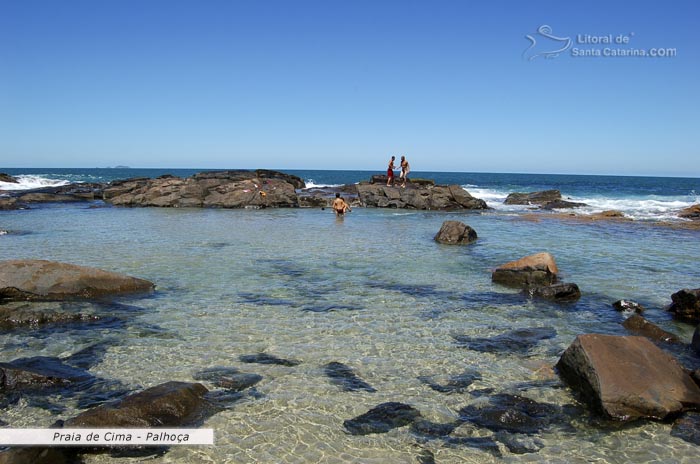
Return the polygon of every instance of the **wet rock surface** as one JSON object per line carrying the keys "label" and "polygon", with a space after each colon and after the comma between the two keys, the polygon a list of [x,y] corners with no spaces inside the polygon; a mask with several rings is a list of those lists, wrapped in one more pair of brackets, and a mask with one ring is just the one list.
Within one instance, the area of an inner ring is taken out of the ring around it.
{"label": "wet rock surface", "polygon": [[533,298],[538,298],[558,302],[570,302],[577,301],[582,296],[579,287],[574,283],[557,283],[552,285],[528,287],[522,292],[526,295]]}
{"label": "wet rock surface", "polygon": [[469,405],[459,411],[460,420],[497,432],[502,431],[523,434],[533,434],[538,433],[554,424],[563,420],[562,408],[556,405],[538,402],[522,396],[503,393],[491,396],[486,404]]}
{"label": "wet rock surface", "polygon": [[700,413],[696,412],[690,412],[685,414],[674,422],[671,432],[672,436],[679,438],[687,442],[700,446]]}
{"label": "wet rock surface", "polygon": [[212,382],[216,387],[223,388],[234,392],[238,392],[255,385],[263,379],[261,375],[250,373],[243,373],[234,368],[220,367],[215,367],[200,371],[194,374],[193,378],[196,380]]}
{"label": "wet rock surface", "polygon": [[638,314],[634,314],[625,320],[621,325],[634,334],[643,336],[655,342],[674,343],[682,343],[676,335],[666,331],[657,326]]}
{"label": "wet rock surface", "polygon": [[561,192],[558,190],[547,190],[545,191],[541,191],[526,193],[517,192],[509,194],[503,204],[512,205],[543,205],[552,202],[562,200]]}
{"label": "wet rock surface", "polygon": [[440,185],[430,186],[421,186],[409,183],[405,188],[394,186],[388,187],[382,184],[359,183],[357,187],[360,203],[367,207],[392,208],[400,208],[420,210],[482,210],[488,208],[485,202],[472,196],[460,186],[456,185],[446,186]]}
{"label": "wet rock surface", "polygon": [[700,289],[684,289],[675,293],[671,296],[672,300],[669,310],[674,316],[676,318],[687,322],[700,323]]}
{"label": "wet rock surface", "polygon": [[39,303],[30,304],[24,303],[11,302],[0,306],[0,329],[9,329],[28,326],[32,327],[53,324],[88,323],[102,321],[102,316],[95,314],[78,312],[73,310],[67,310],[56,306],[46,305]]}
{"label": "wet rock surface", "polygon": [[251,363],[271,365],[277,365],[291,367],[301,364],[301,361],[297,360],[280,358],[276,356],[270,354],[264,353],[255,353],[257,354],[243,355],[239,356],[239,360],[244,363]]}
{"label": "wet rock surface", "polygon": [[544,252],[528,256],[502,265],[495,269],[492,274],[492,281],[504,285],[512,287],[541,286],[553,285],[557,281],[558,269],[555,260],[551,254]]}
{"label": "wet rock surface", "polygon": [[474,382],[482,379],[481,373],[473,370],[469,370],[460,374],[449,376],[422,376],[418,377],[418,380],[427,385],[432,389],[439,392],[448,394],[457,393],[464,393]]}
{"label": "wet rock surface", "polygon": [[93,298],[102,296],[153,291],[155,287],[152,282],[116,273],[83,266],[42,260],[11,260],[0,262],[0,302],[4,300],[59,300],[79,298]]}
{"label": "wet rock surface", "polygon": [[555,329],[551,327],[534,327],[517,329],[492,337],[475,337],[463,335],[453,336],[458,346],[467,348],[474,351],[497,353],[506,353],[527,354],[543,340],[554,338],[557,335]]}
{"label": "wet rock surface", "polygon": [[403,427],[412,423],[416,420],[421,417],[420,412],[412,406],[397,402],[389,402],[378,405],[367,412],[355,418],[344,421],[344,427],[351,435],[364,435],[378,433],[385,433],[395,428]]}
{"label": "wet rock surface", "polygon": [[16,178],[5,173],[0,173],[0,182],[13,183],[19,183],[19,182]]}
{"label": "wet rock surface", "polygon": [[696,220],[694,221],[700,220],[700,204],[695,204],[680,211],[678,216],[685,219]]}
{"label": "wet rock surface", "polygon": [[362,379],[348,366],[339,362],[330,362],[324,366],[324,371],[327,377],[331,378],[331,383],[340,387],[344,391],[357,391],[376,392],[376,389]]}
{"label": "wet rock surface", "polygon": [[634,301],[628,300],[619,300],[614,302],[612,306],[618,311],[632,311],[636,313],[643,313],[647,309],[642,305]]}
{"label": "wet rock surface", "polygon": [[564,380],[591,408],[605,417],[621,421],[628,421],[640,418],[663,419],[686,410],[700,407],[700,390],[676,359],[656,346],[647,338],[636,336],[620,336],[593,334],[584,334],[577,337],[564,353],[557,364],[557,369]]}
{"label": "wet rock surface", "polygon": [[459,221],[445,221],[434,238],[435,241],[439,243],[453,245],[465,245],[475,242],[478,238],[475,230],[469,226]]}

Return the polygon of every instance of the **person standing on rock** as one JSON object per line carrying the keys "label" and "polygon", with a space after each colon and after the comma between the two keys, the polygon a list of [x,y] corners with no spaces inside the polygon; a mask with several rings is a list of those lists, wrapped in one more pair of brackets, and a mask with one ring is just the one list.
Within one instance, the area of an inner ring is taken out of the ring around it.
{"label": "person standing on rock", "polygon": [[408,175],[410,171],[410,166],[408,162],[405,158],[405,156],[401,156],[401,162],[400,164],[401,168],[401,172],[400,177],[403,181],[402,186],[400,187],[405,188],[407,179],[408,179]]}
{"label": "person standing on rock", "polygon": [[394,162],[395,160],[395,156],[392,156],[389,162],[387,172],[387,184],[385,185],[389,186],[393,185],[394,179],[394,172],[393,172],[395,168]]}
{"label": "person standing on rock", "polygon": [[350,207],[340,195],[340,193],[336,193],[336,197],[332,203],[332,207],[337,217],[338,216],[343,216],[347,211],[351,211]]}

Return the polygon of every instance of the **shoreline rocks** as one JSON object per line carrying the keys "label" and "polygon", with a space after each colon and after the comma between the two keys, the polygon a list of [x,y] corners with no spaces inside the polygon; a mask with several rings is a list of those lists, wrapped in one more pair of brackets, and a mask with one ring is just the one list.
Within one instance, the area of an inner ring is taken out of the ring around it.
{"label": "shoreline rocks", "polygon": [[623,327],[634,334],[643,336],[655,342],[674,343],[682,343],[676,335],[666,331],[657,326],[638,314],[633,314],[622,323]]}
{"label": "shoreline rocks", "polygon": [[684,209],[679,212],[678,217],[695,221],[700,221],[700,204],[694,204]]}
{"label": "shoreline rocks", "polygon": [[624,422],[642,418],[662,420],[689,409],[700,408],[700,389],[675,358],[659,348],[646,338],[637,336],[619,336],[596,334],[585,334],[578,336],[561,357],[556,366],[562,379],[593,409],[608,418]]}
{"label": "shoreline rocks", "polygon": [[408,183],[406,188],[395,186],[388,187],[384,184],[359,183],[356,187],[361,205],[367,207],[412,209],[419,210],[484,210],[489,208],[484,201],[474,197],[461,187],[457,185],[438,185],[421,187]]}
{"label": "shoreline rocks", "polygon": [[11,183],[19,183],[19,182],[16,178],[5,173],[0,173],[0,182]]}
{"label": "shoreline rocks", "polygon": [[672,295],[672,303],[668,309],[673,315],[677,319],[688,322],[696,323],[700,322],[700,288],[696,289],[684,289],[677,292]]}
{"label": "shoreline rocks", "polygon": [[493,271],[492,276],[492,281],[503,285],[512,287],[541,286],[547,286],[557,282],[558,269],[553,256],[547,252],[542,252],[509,262],[500,266]]}
{"label": "shoreline rocks", "polygon": [[435,241],[442,244],[455,245],[466,245],[474,242],[478,239],[476,231],[469,226],[459,221],[444,221],[440,229],[434,238]]}
{"label": "shoreline rocks", "polygon": [[0,261],[0,301],[50,301],[70,299],[87,299],[104,296],[134,293],[146,293],[154,291],[155,287],[153,283],[146,280],[89,267],[43,260],[11,260],[9,261]]}

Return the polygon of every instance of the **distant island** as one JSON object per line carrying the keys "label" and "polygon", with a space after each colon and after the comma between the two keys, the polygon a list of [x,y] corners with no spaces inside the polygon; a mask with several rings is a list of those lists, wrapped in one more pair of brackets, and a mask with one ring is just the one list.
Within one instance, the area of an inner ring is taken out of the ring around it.
{"label": "distant island", "polygon": [[106,169],[131,169],[131,167],[122,165],[116,165],[118,166],[110,167],[106,167]]}

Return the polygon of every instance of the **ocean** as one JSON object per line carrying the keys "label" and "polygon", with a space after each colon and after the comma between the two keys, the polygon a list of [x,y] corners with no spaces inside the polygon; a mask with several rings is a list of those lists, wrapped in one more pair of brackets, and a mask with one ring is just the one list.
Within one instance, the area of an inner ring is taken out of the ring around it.
{"label": "ocean", "polygon": [[[193,382],[198,370],[226,366],[262,376],[262,380],[202,425],[215,430],[215,446],[178,446],[148,462],[309,463],[445,463],[546,462],[561,463],[696,462],[698,447],[671,435],[671,424],[647,421],[615,428],[593,420],[590,412],[579,407],[571,391],[561,385],[551,367],[579,333],[628,334],[621,325],[627,315],[614,311],[612,302],[629,298],[646,306],[645,317],[689,343],[695,327],[673,320],[665,309],[672,293],[684,288],[700,288],[700,231],[654,225],[654,220],[675,221],[678,210],[698,202],[700,179],[555,175],[415,172],[411,175],[462,186],[493,209],[477,212],[450,212],[357,208],[340,221],[327,209],[226,210],[109,207],[100,202],[40,205],[31,210],[1,211],[0,259],[47,259],[97,267],[152,280],[158,287],[153,295],[60,306],[104,316],[101,320],[38,328],[2,329],[0,362],[31,356],[65,357],[99,342],[107,347],[89,371],[111,388],[133,391],[173,380]],[[384,402],[401,402],[416,408],[427,421],[444,424],[456,421],[461,407],[485,405],[495,393],[515,394],[565,408],[576,407],[577,413],[531,434],[505,434],[530,450],[520,455],[505,446],[502,434],[465,421],[446,439],[403,427],[382,434],[351,435],[342,424]],[[491,270],[502,263],[545,250],[554,256],[564,281],[577,283],[583,294],[579,301],[563,305],[528,299],[514,290],[491,283]],[[502,205],[507,193],[558,188],[564,197],[589,204],[582,213],[615,209],[639,220],[634,222],[534,221],[527,208]],[[48,427],[57,420],[72,417],[97,400],[89,394],[56,392],[44,397],[22,397],[0,409],[0,419],[12,427]],[[131,177],[193,174],[199,170],[107,169],[1,169],[27,188],[73,182],[102,182]],[[493,337],[517,328],[550,327],[555,336],[540,341],[530,351],[470,349],[457,342],[460,337]],[[478,232],[478,242],[464,247],[441,246],[432,240],[444,220],[464,221]],[[337,185],[369,179],[370,171],[284,171],[304,178],[308,186]],[[325,366],[333,361],[347,365],[376,391],[345,391],[327,377]],[[259,353],[301,361],[295,366],[244,363],[240,356]],[[468,373],[473,382],[453,392],[433,387]],[[700,359],[687,349],[673,351],[689,367],[700,367]],[[108,455],[89,455],[85,463],[114,462]],[[494,440],[497,451],[481,444],[477,439]],[[118,462],[142,462],[144,458],[126,457]]]}

